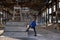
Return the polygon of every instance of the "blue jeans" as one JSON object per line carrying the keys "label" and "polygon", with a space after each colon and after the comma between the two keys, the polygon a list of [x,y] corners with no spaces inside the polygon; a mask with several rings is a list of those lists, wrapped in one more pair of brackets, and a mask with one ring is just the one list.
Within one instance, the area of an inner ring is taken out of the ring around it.
{"label": "blue jeans", "polygon": [[28,30],[25,31],[29,31],[30,28],[34,29],[34,32],[36,36],[36,32],[35,27],[28,26],[30,27],[26,29]]}

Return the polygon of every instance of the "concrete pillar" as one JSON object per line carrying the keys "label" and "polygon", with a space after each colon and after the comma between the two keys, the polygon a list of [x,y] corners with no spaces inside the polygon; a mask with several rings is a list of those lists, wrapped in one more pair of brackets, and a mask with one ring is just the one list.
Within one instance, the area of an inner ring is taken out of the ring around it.
{"label": "concrete pillar", "polygon": [[14,20],[15,16],[15,8],[14,10],[12,20]]}
{"label": "concrete pillar", "polygon": [[1,16],[0,21],[1,19],[1,24],[3,24],[2,21],[3,23],[2,18],[2,14],[3,16],[2,12],[0,12]]}
{"label": "concrete pillar", "polygon": [[22,7],[20,10],[20,17],[21,21],[23,21],[22,12]]}
{"label": "concrete pillar", "polygon": [[56,0],[56,23],[58,23],[58,14],[57,16],[58,12],[57,14],[58,8],[58,2]]}
{"label": "concrete pillar", "polygon": [[48,22],[49,20],[49,6],[48,8]]}
{"label": "concrete pillar", "polygon": [[51,23],[53,23],[53,6],[52,8],[53,4],[51,4],[52,12],[51,19]]}
{"label": "concrete pillar", "polygon": [[47,19],[48,19],[47,15],[48,17],[47,13],[48,15],[48,9],[47,7],[46,13],[46,20],[45,18],[46,22],[45,23],[47,24],[45,24],[47,28],[48,23],[47,25],[48,20]]}

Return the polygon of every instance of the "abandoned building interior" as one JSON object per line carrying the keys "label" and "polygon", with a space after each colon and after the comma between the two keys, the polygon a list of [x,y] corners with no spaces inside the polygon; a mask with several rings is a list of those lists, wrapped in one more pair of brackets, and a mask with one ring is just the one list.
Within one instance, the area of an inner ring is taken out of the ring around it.
{"label": "abandoned building interior", "polygon": [[[32,17],[35,16],[36,16],[36,22],[38,23],[36,23],[38,27],[37,26],[37,30],[44,29],[51,31],[56,30],[54,31],[59,31],[60,30],[60,0],[0,0],[0,25],[4,26],[2,25],[6,26],[4,25],[10,25],[8,24],[13,25],[15,24],[17,26],[18,25],[25,25],[26,26],[31,20],[32,22]],[[4,31],[5,26],[3,29]],[[19,24],[19,23],[20,23],[21,24]],[[9,29],[9,28],[8,27],[8,29]],[[12,29],[12,28],[11,27],[11,29]],[[23,27],[23,29],[24,29],[24,28]],[[3,40],[4,40],[4,39],[3,38]],[[6,40],[7,40],[7,39],[6,38]],[[60,32],[59,32],[59,33],[60,33]]]}

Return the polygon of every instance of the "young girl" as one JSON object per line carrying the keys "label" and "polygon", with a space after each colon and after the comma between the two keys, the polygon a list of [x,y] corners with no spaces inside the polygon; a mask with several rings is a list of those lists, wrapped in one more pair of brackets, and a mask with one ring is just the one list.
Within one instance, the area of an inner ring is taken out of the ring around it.
{"label": "young girl", "polygon": [[36,36],[36,32],[35,28],[36,26],[36,17],[33,17],[33,21],[32,21],[30,25],[29,23],[29,28],[27,28],[26,32],[29,31],[30,28],[34,29],[34,30],[35,35],[33,36]]}

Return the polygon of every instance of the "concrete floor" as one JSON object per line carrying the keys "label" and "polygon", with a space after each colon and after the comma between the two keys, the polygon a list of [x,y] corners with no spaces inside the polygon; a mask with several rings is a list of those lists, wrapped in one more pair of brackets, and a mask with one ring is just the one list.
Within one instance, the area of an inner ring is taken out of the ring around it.
{"label": "concrete floor", "polygon": [[[38,29],[36,30],[37,31],[37,36],[34,36],[34,33],[33,30],[31,28],[29,32],[25,32],[26,28],[24,25],[21,25],[21,22],[20,25],[16,25],[20,23],[15,23],[15,25],[10,25],[11,23],[8,22],[5,27],[5,32],[3,33],[3,35],[0,36],[0,40],[60,40],[60,34],[59,33],[55,33],[55,32],[49,31],[44,29],[40,29],[39,31]],[[13,23],[13,22],[12,23]],[[23,23],[22,23],[23,24]]]}

